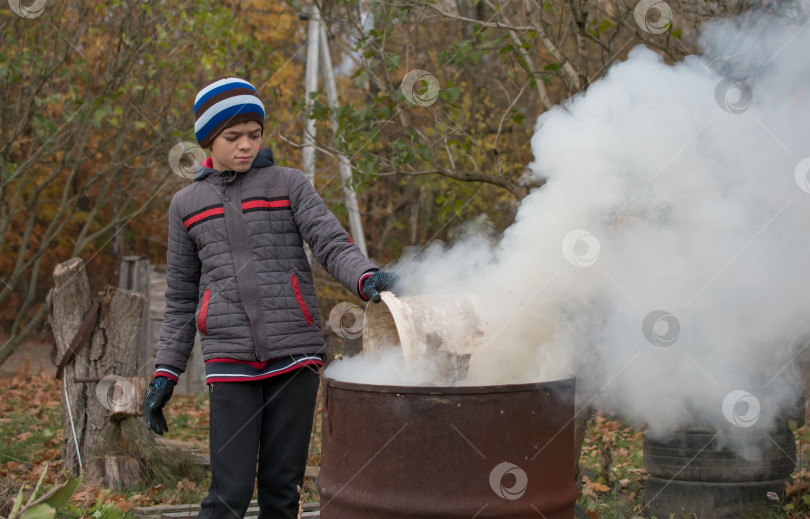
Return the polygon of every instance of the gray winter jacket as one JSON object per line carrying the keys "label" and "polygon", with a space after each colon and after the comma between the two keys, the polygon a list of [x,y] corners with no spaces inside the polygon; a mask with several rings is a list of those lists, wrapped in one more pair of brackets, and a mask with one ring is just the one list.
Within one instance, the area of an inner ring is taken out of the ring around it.
{"label": "gray winter jacket", "polygon": [[273,165],[271,151],[262,149],[249,170],[229,177],[216,170],[202,168],[195,178],[195,182],[176,193],[171,202],[167,262],[166,305],[155,362],[184,370],[193,347],[195,330],[200,330],[204,361],[215,358],[261,361],[293,354],[320,352],[323,347],[318,304],[312,275],[303,246],[306,241],[315,256],[332,276],[357,295],[360,275],[377,268],[367,260],[300,171]]}

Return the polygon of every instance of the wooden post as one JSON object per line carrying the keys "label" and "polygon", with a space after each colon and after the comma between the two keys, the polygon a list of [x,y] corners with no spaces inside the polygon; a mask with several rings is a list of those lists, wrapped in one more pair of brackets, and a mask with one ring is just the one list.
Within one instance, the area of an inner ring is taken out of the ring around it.
{"label": "wooden post", "polygon": [[[66,469],[78,475],[83,466],[87,482],[99,482],[105,479],[105,455],[114,455],[133,443],[153,441],[137,413],[143,397],[143,383],[133,383],[122,377],[134,376],[138,367],[137,347],[145,298],[140,294],[107,286],[101,296],[102,303],[107,311],[102,311],[90,339],[66,366],[62,381],[62,410],[63,434],[62,458]],[[54,287],[48,295],[49,320],[57,346],[58,360],[63,358],[93,301],[84,263],[80,258],[74,258],[56,266],[53,273]],[[109,419],[116,407],[118,411],[115,420]],[[132,412],[121,412],[123,408],[129,408]]]}
{"label": "wooden post", "polygon": [[143,295],[145,299],[138,344],[137,369],[137,374],[149,376],[153,370],[146,368],[152,356],[150,306],[150,267],[147,259],[136,256],[124,256],[121,262],[119,270],[119,280],[118,287],[123,289],[137,292]]}
{"label": "wooden post", "polygon": [[[151,378],[155,371],[154,360],[165,308],[166,276],[165,268],[155,267],[150,270],[150,305],[151,339],[147,346],[148,357],[145,362],[145,368],[142,372],[147,378]],[[194,346],[185,371],[174,389],[174,395],[201,394],[207,394],[207,389],[205,382],[205,366],[202,357],[199,334],[196,334]]]}

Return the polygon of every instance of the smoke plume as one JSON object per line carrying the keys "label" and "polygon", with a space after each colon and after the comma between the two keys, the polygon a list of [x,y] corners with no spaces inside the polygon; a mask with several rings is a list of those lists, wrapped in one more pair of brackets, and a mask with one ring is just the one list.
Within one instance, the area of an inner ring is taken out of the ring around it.
{"label": "smoke plume", "polygon": [[480,297],[489,329],[487,341],[471,361],[468,382],[481,385],[543,381],[577,375],[578,401],[617,412],[664,431],[692,420],[725,421],[742,426],[771,423],[801,390],[790,374],[810,339],[808,259],[810,255],[810,52],[808,21],[760,16],[744,25],[738,20],[713,22],[706,27],[701,38],[702,54],[669,66],[654,52],[640,45],[584,93],[539,116],[531,143],[534,156],[530,173],[548,181],[522,201],[514,223],[495,246],[467,232],[464,240],[448,247],[430,246],[417,257],[402,258],[395,267],[406,284],[406,294],[469,292]]}

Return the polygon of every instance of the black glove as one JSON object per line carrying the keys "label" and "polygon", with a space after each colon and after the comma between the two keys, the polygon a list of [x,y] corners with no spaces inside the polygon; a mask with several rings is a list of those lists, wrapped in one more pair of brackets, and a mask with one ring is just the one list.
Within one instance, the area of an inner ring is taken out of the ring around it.
{"label": "black glove", "polygon": [[162,410],[172,395],[175,384],[171,378],[162,377],[156,377],[150,382],[148,392],[146,396],[144,408],[147,427],[159,435],[168,432],[168,426]]}
{"label": "black glove", "polygon": [[375,271],[375,272],[364,280],[362,284],[362,294],[375,303],[379,303],[381,301],[380,292],[385,291],[392,291],[394,286],[398,283],[398,276],[392,273],[383,271]]}

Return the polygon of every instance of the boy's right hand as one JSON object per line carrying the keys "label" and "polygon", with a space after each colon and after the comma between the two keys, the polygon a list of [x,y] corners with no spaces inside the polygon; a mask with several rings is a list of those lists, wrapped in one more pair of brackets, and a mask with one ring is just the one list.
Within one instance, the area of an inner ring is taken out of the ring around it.
{"label": "boy's right hand", "polygon": [[167,377],[160,376],[153,379],[149,385],[149,389],[145,398],[144,410],[146,419],[147,428],[160,435],[168,431],[167,423],[162,411],[163,408],[172,395],[175,384],[173,380]]}
{"label": "boy's right hand", "polygon": [[390,272],[378,270],[362,282],[362,294],[373,302],[378,304],[381,300],[380,292],[387,291],[393,291],[394,286],[399,282],[398,276]]}

